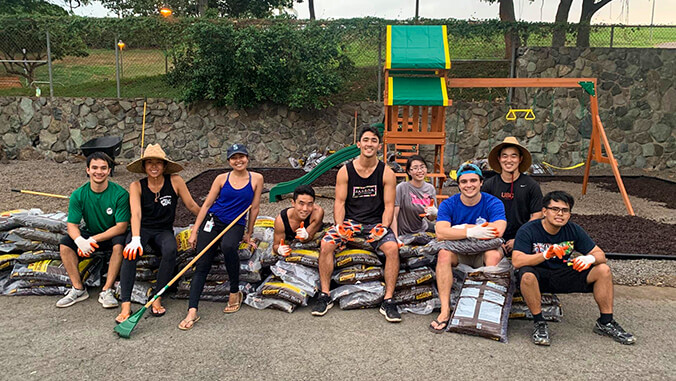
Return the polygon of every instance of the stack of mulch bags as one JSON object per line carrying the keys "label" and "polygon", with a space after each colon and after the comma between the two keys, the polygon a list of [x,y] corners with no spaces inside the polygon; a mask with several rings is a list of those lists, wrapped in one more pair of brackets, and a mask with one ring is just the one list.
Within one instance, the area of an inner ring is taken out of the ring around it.
{"label": "stack of mulch bags", "polygon": [[[541,302],[542,314],[545,320],[550,321],[559,322],[562,320],[563,316],[560,300],[556,294],[548,293],[541,293]],[[532,320],[533,318],[532,314],[526,304],[523,297],[519,291],[516,291],[513,297],[511,309],[509,316],[510,319],[525,319]]]}
{"label": "stack of mulch bags", "polygon": [[271,273],[259,287],[245,299],[244,303],[254,308],[260,309],[271,308],[291,313],[299,306],[306,306],[309,298],[316,294],[319,286],[318,258],[321,239],[326,231],[321,229],[311,240],[303,243],[297,240],[290,243],[291,252],[287,257],[282,257],[272,252],[272,241],[274,233],[274,220],[267,220],[258,224],[254,231],[254,236],[270,239],[268,245],[261,249],[262,264],[266,273],[268,265]]}
{"label": "stack of mulch bags", "polygon": [[[59,242],[63,235],[67,234],[67,215],[63,213],[53,213],[47,214],[38,209],[18,210],[4,213],[0,219],[0,292],[4,295],[61,295],[67,292],[71,286],[69,277],[60,259],[59,250]],[[100,286],[103,263],[101,256],[94,255],[80,261],[78,266],[82,280],[86,286]]]}
{"label": "stack of mulch bags", "polygon": [[399,236],[399,240],[404,245],[399,248],[400,264],[401,269],[397,279],[393,300],[398,306],[400,313],[428,314],[432,313],[434,309],[440,306],[438,295],[435,285],[435,273],[433,268],[436,257],[436,251],[432,250],[428,244],[435,239],[435,234],[430,232],[409,234]]}
{"label": "stack of mulch bags", "polygon": [[[131,296],[131,302],[145,304],[151,298],[155,291],[160,291],[154,289],[157,278],[157,274],[161,260],[161,256],[157,255],[152,245],[146,245],[143,249],[143,255],[137,261],[135,280]],[[121,291],[120,282],[116,281],[114,284],[114,291],[115,295],[119,300]]]}

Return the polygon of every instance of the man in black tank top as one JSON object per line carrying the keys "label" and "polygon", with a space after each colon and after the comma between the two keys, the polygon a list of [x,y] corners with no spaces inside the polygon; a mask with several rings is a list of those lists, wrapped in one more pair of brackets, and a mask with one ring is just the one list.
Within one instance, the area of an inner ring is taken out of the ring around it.
{"label": "man in black tank top", "polygon": [[291,203],[292,207],[283,209],[276,218],[274,224],[274,228],[273,251],[282,256],[288,256],[291,250],[289,245],[295,238],[302,242],[306,242],[312,239],[317,232],[321,229],[323,222],[324,211],[321,206],[314,204],[315,198],[315,193],[313,188],[309,185],[300,185],[294,191]]}
{"label": "man in black tank top", "polygon": [[316,316],[322,316],[334,305],[329,295],[331,278],[334,267],[334,257],[337,249],[343,247],[346,241],[354,234],[361,234],[367,237],[374,250],[381,250],[386,257],[385,270],[386,292],[380,310],[388,322],[400,322],[401,318],[396,306],[391,300],[393,296],[399,268],[398,244],[394,235],[390,228],[394,214],[396,179],[393,171],[376,157],[382,145],[379,131],[373,127],[365,127],[360,133],[357,145],[361,151],[359,157],[339,170],[336,181],[334,211],[335,226],[330,229],[322,240],[319,261],[321,292],[311,313]]}

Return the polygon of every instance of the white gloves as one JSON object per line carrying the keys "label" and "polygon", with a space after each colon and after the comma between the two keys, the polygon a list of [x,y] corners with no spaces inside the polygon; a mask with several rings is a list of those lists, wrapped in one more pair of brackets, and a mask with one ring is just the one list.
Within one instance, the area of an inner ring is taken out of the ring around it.
{"label": "white gloves", "polygon": [[94,239],[90,237],[90,238],[86,239],[79,235],[74,241],[78,248],[78,255],[84,257],[88,257],[94,252],[98,245]]}
{"label": "white gloves", "polygon": [[143,248],[141,242],[140,236],[133,236],[129,244],[127,244],[123,252],[123,258],[130,260],[135,260],[138,252],[138,256],[143,256]]}
{"label": "white gloves", "polygon": [[488,222],[481,225],[477,225],[473,227],[467,228],[467,238],[472,238],[484,240],[492,239],[498,237],[498,231],[493,227],[488,225]]}
{"label": "white gloves", "polygon": [[591,267],[591,265],[595,263],[596,259],[593,255],[589,254],[577,257],[573,259],[573,269],[580,272],[585,270]]}
{"label": "white gloves", "polygon": [[430,205],[424,209],[425,215],[428,217],[436,217],[438,212],[438,210],[434,205]]}
{"label": "white gloves", "polygon": [[288,245],[281,244],[278,246],[277,253],[280,255],[284,257],[288,256],[290,254],[291,250],[290,246]]}
{"label": "white gloves", "polygon": [[305,240],[309,238],[309,234],[306,229],[302,226],[296,230],[296,236],[295,238],[299,240]]}

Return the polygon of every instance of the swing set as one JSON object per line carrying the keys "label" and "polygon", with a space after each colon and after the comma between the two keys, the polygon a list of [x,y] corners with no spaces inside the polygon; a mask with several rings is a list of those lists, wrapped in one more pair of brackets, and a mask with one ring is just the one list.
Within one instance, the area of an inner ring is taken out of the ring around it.
{"label": "swing set", "polygon": [[599,115],[598,98],[596,94],[597,78],[447,78],[447,88],[494,88],[498,87],[511,88],[582,88],[589,96],[591,109],[592,131],[587,157],[585,163],[585,170],[582,189],[582,195],[586,194],[590,171],[592,161],[609,164],[611,168],[629,215],[635,215],[620,174],[617,162],[613,154]]}

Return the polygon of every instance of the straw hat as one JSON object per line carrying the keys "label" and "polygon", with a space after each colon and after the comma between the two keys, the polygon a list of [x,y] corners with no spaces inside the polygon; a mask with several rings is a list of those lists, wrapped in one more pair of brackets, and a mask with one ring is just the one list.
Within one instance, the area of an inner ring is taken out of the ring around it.
{"label": "straw hat", "polygon": [[149,144],[143,153],[142,157],[134,161],[127,165],[127,170],[136,173],[145,173],[142,161],[150,159],[158,159],[163,160],[166,162],[164,170],[165,175],[179,172],[184,169],[181,165],[167,158],[166,154],[160,146],[159,144]]}
{"label": "straw hat", "polygon": [[499,173],[503,172],[499,162],[499,155],[502,148],[506,146],[514,146],[521,152],[522,160],[519,166],[519,172],[522,173],[527,172],[531,166],[532,162],[532,157],[530,153],[524,146],[520,145],[515,137],[510,136],[505,138],[503,142],[495,146],[490,152],[488,156],[488,161],[489,165],[495,172]]}

